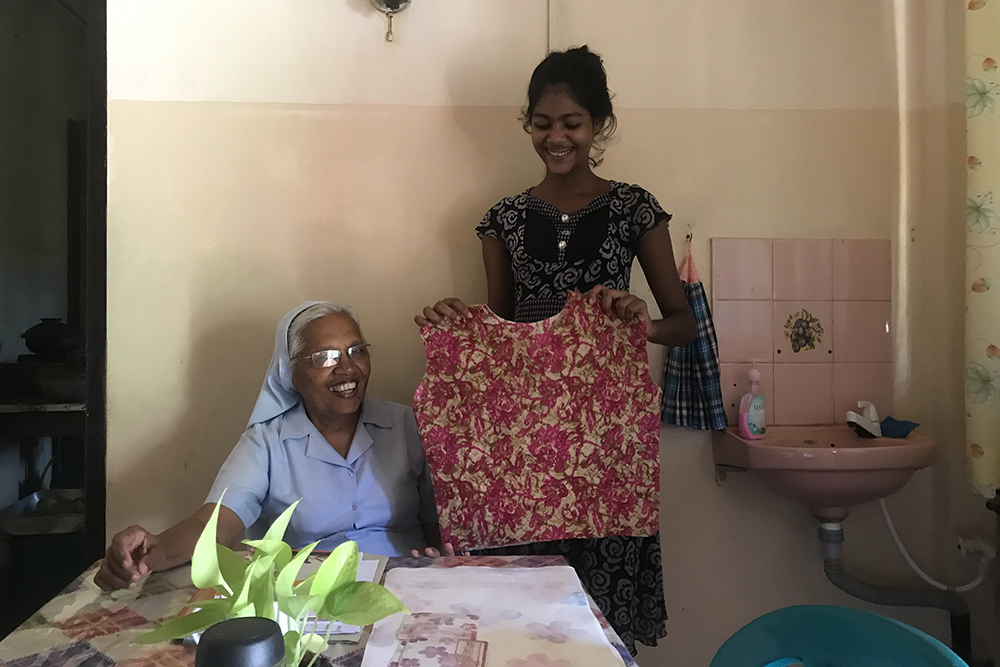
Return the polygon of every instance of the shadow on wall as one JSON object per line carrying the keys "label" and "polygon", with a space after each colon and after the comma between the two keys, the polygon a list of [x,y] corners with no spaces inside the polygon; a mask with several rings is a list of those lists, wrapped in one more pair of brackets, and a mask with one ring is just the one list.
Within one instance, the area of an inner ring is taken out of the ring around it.
{"label": "shadow on wall", "polygon": [[[447,218],[451,223],[441,228],[443,247],[453,250],[465,236],[475,239],[475,227],[491,207],[503,197],[515,195],[540,182],[544,175],[544,168],[534,152],[529,135],[523,132],[520,119],[521,107],[526,101],[526,89],[532,71],[524,71],[525,97],[514,106],[492,107],[487,114],[482,107],[451,106],[453,123],[465,140],[469,155],[475,158],[478,173],[491,174],[493,180],[461,195],[450,206]],[[469,42],[468,58],[455,60],[447,75],[449,92],[452,99],[470,99],[472,89],[484,90],[507,78],[502,70],[504,63],[488,50]],[[480,246],[477,239],[474,252],[470,254],[449,253],[453,285],[467,284],[472,276],[484,275]],[[483,142],[483,136],[515,136],[515,140]],[[472,220],[465,217],[470,210],[479,212]],[[539,61],[545,55],[540,52]]]}
{"label": "shadow on wall", "polygon": [[[151,447],[141,447],[144,455],[110,481],[120,513],[146,521],[176,521],[200,507],[217,473],[245,429],[273,349],[274,332],[279,316],[299,302],[286,277],[277,274],[264,257],[254,258],[243,255],[219,255],[200,267],[196,284],[203,291],[195,297],[188,328],[192,338],[188,356],[178,361],[183,367],[185,406],[172,431]],[[109,516],[109,530],[122,530],[121,519]],[[147,525],[150,530],[159,530],[168,526]]]}

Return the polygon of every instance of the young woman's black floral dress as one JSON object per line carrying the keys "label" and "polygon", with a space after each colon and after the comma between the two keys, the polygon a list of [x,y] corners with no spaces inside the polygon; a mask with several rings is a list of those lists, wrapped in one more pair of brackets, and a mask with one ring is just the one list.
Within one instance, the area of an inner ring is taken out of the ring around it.
{"label": "young woman's black floral dress", "polygon": [[[632,263],[641,237],[670,218],[654,197],[641,187],[612,181],[609,191],[592,200],[586,207],[573,213],[563,213],[527,192],[501,200],[487,213],[476,229],[479,236],[499,239],[509,251],[514,282],[514,321],[534,322],[554,316],[562,309],[569,291],[585,292],[599,284],[618,290],[629,291]],[[586,588],[630,651],[635,654],[635,641],[652,646],[666,634],[665,614],[659,534],[646,538],[615,536],[528,544],[492,550],[488,553],[562,555],[574,567]]]}

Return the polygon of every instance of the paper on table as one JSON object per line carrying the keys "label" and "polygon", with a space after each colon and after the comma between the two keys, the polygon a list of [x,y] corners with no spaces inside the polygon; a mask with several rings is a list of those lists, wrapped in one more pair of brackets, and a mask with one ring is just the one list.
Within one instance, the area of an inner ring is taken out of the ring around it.
{"label": "paper on table", "polygon": [[[481,667],[489,654],[489,664],[513,667],[612,667],[625,665],[622,657],[610,643],[592,612],[586,595],[574,570],[568,567],[552,566],[541,568],[496,568],[468,567],[415,569],[397,568],[386,574],[384,585],[410,609],[414,616],[427,615],[438,618],[440,626],[451,625],[443,616],[454,615],[453,624],[464,629],[468,623],[468,636],[454,638],[454,646],[419,647],[419,655],[427,657],[456,654],[461,664]],[[387,667],[395,656],[409,655],[411,638],[407,636],[407,615],[397,614],[376,623],[366,646],[362,667]]]}

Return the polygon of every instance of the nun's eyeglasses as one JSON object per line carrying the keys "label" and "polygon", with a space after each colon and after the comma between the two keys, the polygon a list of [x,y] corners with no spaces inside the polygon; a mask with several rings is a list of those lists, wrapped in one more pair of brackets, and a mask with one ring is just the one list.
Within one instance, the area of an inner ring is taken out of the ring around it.
{"label": "nun's eyeglasses", "polygon": [[[308,358],[315,368],[330,368],[335,366],[340,362],[343,352],[337,349],[327,349],[318,351],[308,355],[302,355],[298,358]],[[370,344],[365,343],[349,347],[346,352],[347,357],[353,362],[358,363],[363,363],[369,361],[371,357]]]}

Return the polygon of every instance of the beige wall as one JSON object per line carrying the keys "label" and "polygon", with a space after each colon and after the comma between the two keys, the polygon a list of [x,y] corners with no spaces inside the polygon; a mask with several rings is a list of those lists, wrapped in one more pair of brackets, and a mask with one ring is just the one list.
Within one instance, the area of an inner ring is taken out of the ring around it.
{"label": "beige wall", "polygon": [[[527,78],[546,48],[589,42],[605,56],[619,111],[619,138],[608,152],[602,175],[645,185],[675,214],[675,244],[691,229],[703,276],[708,274],[708,240],[715,236],[804,237],[895,237],[900,215],[900,146],[929,135],[930,124],[900,144],[895,46],[899,1],[850,0],[821,6],[796,0],[642,1],[553,0],[550,35],[543,2],[416,1],[397,22],[395,43],[382,42],[384,24],[364,0],[292,0],[282,2],[112,0],[109,4],[109,530],[137,521],[159,530],[197,507],[245,423],[271,349],[274,322],[291,305],[308,298],[351,300],[376,351],[372,393],[408,403],[422,372],[422,350],[411,318],[421,306],[447,294],[483,300],[485,285],[474,224],[495,200],[537,182],[542,170],[516,120]],[[748,474],[715,486],[707,436],[670,428],[662,441],[664,566],[671,635],[657,649],[642,649],[640,664],[704,665],[727,636],[760,613],[792,603],[857,604],[824,581],[814,522],[805,511],[773,496]],[[889,503],[915,556],[933,570],[946,569],[947,532],[964,510],[952,504],[965,491],[952,466],[922,473]],[[851,569],[875,582],[912,582],[873,505],[863,506],[847,520],[847,553]],[[907,103],[943,120],[954,116],[946,77],[929,74],[928,65],[912,74]],[[933,187],[938,217],[921,216],[929,231],[925,254],[908,253],[909,262],[925,261],[951,214],[952,190]],[[925,388],[911,416],[922,422],[942,360],[928,365],[909,352],[904,364]],[[956,46],[938,31],[904,15],[910,41],[942,55]],[[938,611],[881,609],[943,637],[947,617]],[[937,153],[921,162],[926,187],[960,142],[952,126]],[[960,340],[960,315],[948,314],[940,333]],[[952,425],[950,401],[929,421]]]}
{"label": "beige wall", "polygon": [[492,3],[473,0],[420,0],[394,20],[394,43],[385,44],[386,19],[364,0],[109,0],[109,98],[154,101],[218,101],[314,104],[486,105],[520,105],[526,83],[523,73],[536,65],[546,46],[546,6],[539,0],[506,0]]}

